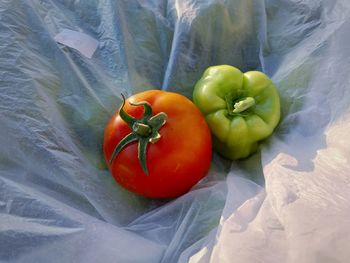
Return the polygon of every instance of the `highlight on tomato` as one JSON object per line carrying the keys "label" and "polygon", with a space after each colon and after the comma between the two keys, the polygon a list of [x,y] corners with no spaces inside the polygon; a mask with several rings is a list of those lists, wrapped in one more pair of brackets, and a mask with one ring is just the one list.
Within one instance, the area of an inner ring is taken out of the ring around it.
{"label": "highlight on tomato", "polygon": [[202,114],[192,101],[181,94],[158,90],[149,90],[134,95],[124,100],[119,110],[112,116],[105,129],[103,147],[104,156],[110,172],[119,184],[130,191],[149,198],[174,198],[186,193],[207,174],[210,167],[212,155],[212,146],[210,130]]}

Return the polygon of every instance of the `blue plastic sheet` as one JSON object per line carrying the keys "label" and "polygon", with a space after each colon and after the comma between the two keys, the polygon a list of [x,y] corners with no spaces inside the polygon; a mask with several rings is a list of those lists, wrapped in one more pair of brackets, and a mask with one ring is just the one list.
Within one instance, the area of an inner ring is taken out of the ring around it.
{"label": "blue plastic sheet", "polygon": [[[350,139],[350,52],[349,43],[350,21],[350,3],[346,0],[212,0],[124,1],[118,0],[84,1],[62,0],[1,0],[0,5],[0,262],[105,262],[188,262],[215,263],[284,262],[313,263],[348,262],[350,257]],[[185,195],[172,201],[148,200],[125,191],[112,179],[101,156],[104,125],[121,104],[121,92],[128,95],[154,88],[177,92],[191,98],[193,87],[207,66],[229,63],[243,70],[261,70],[271,77],[279,90],[282,102],[282,120],[274,134],[262,144],[258,152],[246,160],[231,163],[215,154],[207,177]],[[98,41],[98,46],[91,59],[75,49],[55,42],[55,36],[66,29],[84,33]]]}

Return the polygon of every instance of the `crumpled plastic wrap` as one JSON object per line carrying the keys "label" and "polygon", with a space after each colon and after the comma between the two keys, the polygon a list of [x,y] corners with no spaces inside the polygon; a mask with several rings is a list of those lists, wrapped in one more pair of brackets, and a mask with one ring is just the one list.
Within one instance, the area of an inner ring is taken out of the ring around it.
{"label": "crumpled plastic wrap", "polygon": [[[52,263],[57,262],[133,262],[249,263],[258,262],[316,263],[349,262],[350,227],[350,52],[349,43],[350,21],[350,2],[346,0],[196,0],[140,1],[2,0],[0,6],[0,262]],[[282,119],[274,134],[262,144],[258,152],[246,160],[230,162],[215,154],[207,177],[184,196],[170,201],[148,200],[123,190],[111,177],[103,161],[101,148],[105,123],[121,104],[121,93],[130,95],[140,91],[154,88],[177,92],[191,98],[193,87],[207,66],[229,63],[243,70],[261,70],[271,77],[279,90],[282,102]],[[91,59],[85,57],[78,51],[55,42],[54,37],[64,29],[82,32],[98,40],[98,48]]]}

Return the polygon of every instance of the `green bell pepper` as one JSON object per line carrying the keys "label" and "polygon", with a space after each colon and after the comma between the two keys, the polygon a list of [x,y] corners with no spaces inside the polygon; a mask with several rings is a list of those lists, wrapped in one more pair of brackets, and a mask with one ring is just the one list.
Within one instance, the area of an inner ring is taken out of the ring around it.
{"label": "green bell pepper", "polygon": [[193,94],[193,101],[204,115],[212,133],[214,149],[220,154],[229,159],[234,160],[247,157],[257,150],[259,142],[271,135],[278,123],[280,118],[280,101],[278,91],[272,82],[264,73],[257,71],[251,71],[243,73],[237,68],[227,65],[220,65],[207,68],[200,80],[196,83]]}

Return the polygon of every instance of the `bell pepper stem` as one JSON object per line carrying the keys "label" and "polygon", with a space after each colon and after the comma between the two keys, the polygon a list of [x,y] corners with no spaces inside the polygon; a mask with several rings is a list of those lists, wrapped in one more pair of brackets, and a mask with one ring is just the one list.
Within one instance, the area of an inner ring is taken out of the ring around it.
{"label": "bell pepper stem", "polygon": [[233,107],[234,109],[231,111],[234,113],[240,113],[250,108],[255,105],[255,99],[252,97],[247,97],[235,103]]}

